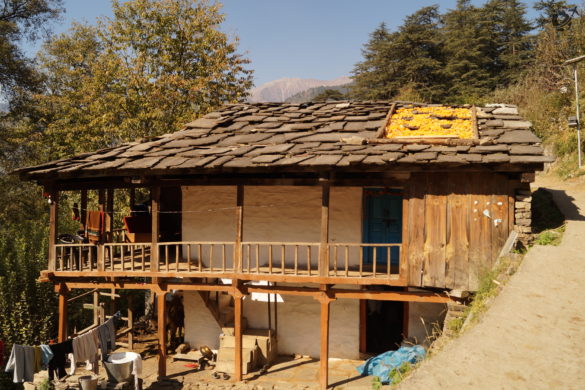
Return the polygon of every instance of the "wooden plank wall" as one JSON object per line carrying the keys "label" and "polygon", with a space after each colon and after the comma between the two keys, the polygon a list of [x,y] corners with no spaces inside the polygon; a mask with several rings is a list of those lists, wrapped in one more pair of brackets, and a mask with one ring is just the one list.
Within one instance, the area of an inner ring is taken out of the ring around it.
{"label": "wooden plank wall", "polygon": [[409,278],[409,285],[414,286],[472,290],[477,290],[480,275],[492,267],[500,250],[508,236],[511,225],[509,208],[513,206],[507,177],[499,174],[485,173],[421,173],[412,175],[406,192],[408,211],[404,235],[408,252],[405,257],[408,262]]}

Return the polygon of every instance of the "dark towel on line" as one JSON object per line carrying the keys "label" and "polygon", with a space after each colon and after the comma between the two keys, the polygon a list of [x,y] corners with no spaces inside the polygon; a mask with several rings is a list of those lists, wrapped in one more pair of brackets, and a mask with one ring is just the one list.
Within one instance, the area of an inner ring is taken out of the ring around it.
{"label": "dark towel on line", "polygon": [[53,357],[49,363],[49,380],[54,380],[54,374],[56,374],[57,378],[60,379],[67,375],[66,371],[65,371],[67,356],[69,353],[73,353],[73,347],[72,340],[70,339],[66,341],[61,343],[49,345],[53,353]]}

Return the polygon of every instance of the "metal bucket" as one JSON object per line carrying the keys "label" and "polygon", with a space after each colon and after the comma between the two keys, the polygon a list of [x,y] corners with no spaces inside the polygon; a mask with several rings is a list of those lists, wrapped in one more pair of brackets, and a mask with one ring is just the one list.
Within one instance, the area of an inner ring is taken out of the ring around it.
{"label": "metal bucket", "polygon": [[80,376],[78,380],[80,387],[81,390],[97,390],[98,381],[98,377],[88,376]]}
{"label": "metal bucket", "polygon": [[113,363],[110,360],[123,359],[126,354],[123,352],[110,355],[107,360],[103,362],[108,378],[109,382],[117,383],[127,381],[131,378],[132,374],[132,361]]}

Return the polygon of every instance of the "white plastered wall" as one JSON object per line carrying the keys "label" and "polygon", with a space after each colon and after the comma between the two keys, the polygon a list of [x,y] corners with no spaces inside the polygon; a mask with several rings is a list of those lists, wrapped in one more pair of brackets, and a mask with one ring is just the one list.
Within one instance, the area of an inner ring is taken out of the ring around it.
{"label": "white plastered wall", "polygon": [[410,302],[408,311],[409,315],[408,336],[415,339],[418,344],[423,344],[427,338],[429,336],[433,334],[433,328],[442,329],[443,321],[445,317],[447,308],[446,304],[436,303],[430,303]]}
{"label": "white plastered wall", "polygon": [[215,319],[207,308],[205,303],[197,291],[184,291],[183,298],[185,318],[185,340],[191,347],[196,348],[205,345],[213,349],[219,348],[219,337],[221,330]]}
{"label": "white plastered wall", "polygon": [[[243,241],[281,242],[320,242],[321,187],[288,187],[247,186],[245,190]],[[234,241],[236,232],[235,217],[236,187],[183,187],[183,241]],[[299,354],[319,358],[320,316],[320,304],[310,297],[282,296],[284,302],[278,303],[278,349],[281,354]],[[330,242],[360,243],[362,239],[362,189],[358,187],[331,188],[330,210]],[[356,359],[359,355],[359,300],[338,300],[331,303],[330,332],[330,357]],[[185,305],[185,323],[186,341],[203,339],[210,347],[217,344],[221,330],[200,317],[200,311],[207,310],[202,302],[189,302],[201,298],[187,292],[184,297]],[[244,313],[250,328],[267,328],[267,302],[253,301],[248,296],[244,302]],[[315,248],[312,258],[313,270],[317,265],[317,253]],[[287,251],[287,260],[292,257]]]}

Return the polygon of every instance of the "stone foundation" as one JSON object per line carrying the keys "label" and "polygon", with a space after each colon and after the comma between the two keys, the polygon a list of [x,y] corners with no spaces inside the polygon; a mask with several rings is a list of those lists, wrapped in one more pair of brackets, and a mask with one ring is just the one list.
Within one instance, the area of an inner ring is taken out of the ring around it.
{"label": "stone foundation", "polygon": [[528,187],[524,189],[517,189],[515,193],[514,227],[514,229],[518,234],[518,241],[521,242],[524,246],[528,246],[531,242],[533,238],[532,235],[532,198],[530,189]]}

